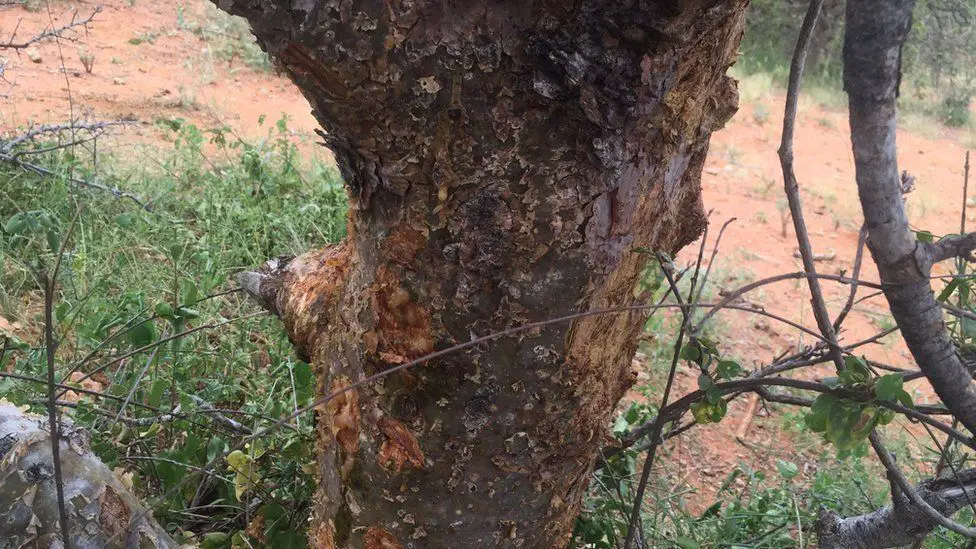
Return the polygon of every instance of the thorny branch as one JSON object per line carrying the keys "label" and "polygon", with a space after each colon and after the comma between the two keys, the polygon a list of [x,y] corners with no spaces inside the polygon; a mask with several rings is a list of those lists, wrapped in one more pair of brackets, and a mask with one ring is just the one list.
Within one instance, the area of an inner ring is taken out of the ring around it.
{"label": "thorny branch", "polygon": [[[26,161],[20,157],[66,149],[95,139],[109,128],[126,124],[128,121],[111,121],[93,123],[77,122],[59,125],[44,125],[29,128],[25,133],[6,140],[0,140],[0,162],[5,162],[42,176],[49,177],[59,176],[54,171],[35,163]],[[81,179],[65,175],[65,179],[72,184],[81,188],[90,188],[110,193],[118,198],[129,199],[147,211],[152,211],[151,202],[137,195],[113,186],[109,186],[93,179]],[[81,137],[74,137],[69,141],[38,149],[16,150],[22,145],[43,136],[60,134],[69,131],[73,134],[80,129],[86,134]]]}
{"label": "thorny branch", "polygon": [[44,40],[57,38],[72,41],[77,40],[68,34],[64,34],[68,31],[74,31],[80,27],[87,31],[95,16],[101,12],[101,7],[96,7],[89,16],[79,20],[77,12],[72,16],[72,20],[67,24],[60,27],[47,29],[20,42],[15,42],[17,32],[19,28],[19,21],[6,42],[0,42],[0,49],[12,49],[16,50],[25,49]]}

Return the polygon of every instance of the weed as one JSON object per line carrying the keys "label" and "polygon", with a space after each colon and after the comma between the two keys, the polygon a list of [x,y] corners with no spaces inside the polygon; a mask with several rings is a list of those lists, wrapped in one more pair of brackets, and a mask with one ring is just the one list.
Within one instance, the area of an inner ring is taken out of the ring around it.
{"label": "weed", "polygon": [[764,126],[768,122],[770,118],[770,112],[764,103],[757,103],[753,108],[753,120],[756,124],[760,126]]}
{"label": "weed", "polygon": [[[277,255],[296,254],[339,239],[344,231],[345,195],[336,169],[319,164],[301,165],[285,119],[270,128],[265,140],[242,141],[226,128],[203,129],[178,119],[160,120],[157,126],[171,137],[172,149],[160,158],[126,148],[128,161],[104,155],[99,162],[101,179],[153,199],[153,214],[108,196],[76,190],[64,176],[91,174],[90,155],[63,150],[36,156],[59,176],[44,179],[0,165],[0,225],[10,229],[0,233],[0,314],[25,328],[19,343],[9,334],[0,335],[6,352],[0,354],[0,370],[36,377],[47,371],[43,352],[33,347],[30,334],[37,333],[38,296],[33,264],[50,254],[51,235],[36,239],[22,227],[46,227],[57,238],[78,211],[82,212],[65,252],[55,314],[61,344],[59,377],[68,376],[69,365],[86,372],[142,345],[152,345],[182,328],[231,321],[222,327],[181,337],[117,364],[94,378],[107,397],[124,399],[131,389],[131,404],[122,409],[116,400],[83,398],[64,411],[91,432],[94,449],[105,462],[132,475],[136,490],[161,495],[241,439],[243,433],[212,424],[200,401],[229,411],[246,427],[256,425],[259,418],[278,418],[315,398],[310,365],[296,361],[279,323],[264,315],[241,319],[258,309],[238,293],[207,297],[234,288],[233,274]],[[301,547],[313,488],[313,425],[303,421],[249,446],[245,455],[256,468],[256,484],[235,486],[234,474],[209,477],[192,490],[169,493],[154,511],[172,531],[232,536],[246,547],[244,529],[267,538],[269,546]],[[14,403],[35,407],[45,385],[0,378],[0,394]],[[247,517],[262,516],[263,522],[248,523]]]}
{"label": "weed", "polygon": [[180,28],[192,33],[209,44],[208,53],[231,66],[235,59],[242,61],[245,65],[253,70],[267,72],[271,70],[270,59],[256,42],[245,20],[225,13],[208,4],[201,21],[190,20],[182,6],[177,7],[177,18]]}
{"label": "weed", "polygon": [[91,74],[92,72],[95,60],[95,55],[90,51],[86,49],[82,49],[79,53],[79,59],[84,67],[87,74]]}

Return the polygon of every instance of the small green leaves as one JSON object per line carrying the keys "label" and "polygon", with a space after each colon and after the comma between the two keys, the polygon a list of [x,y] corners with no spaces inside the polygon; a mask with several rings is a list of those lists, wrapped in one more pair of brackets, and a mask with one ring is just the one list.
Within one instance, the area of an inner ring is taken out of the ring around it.
{"label": "small green leaves", "polygon": [[715,404],[706,400],[697,402],[691,405],[690,408],[695,421],[701,424],[716,423],[720,422],[726,414],[727,410],[727,404],[724,399],[720,399]]}
{"label": "small green leaves", "polygon": [[934,236],[931,232],[924,230],[914,231],[918,241],[926,243],[932,243],[934,240]]}
{"label": "small green leaves", "polygon": [[846,368],[838,374],[838,380],[841,384],[850,385],[854,385],[860,383],[864,383],[870,380],[872,376],[866,362],[863,358],[851,355],[844,357],[845,364]]}
{"label": "small green leaves", "polygon": [[891,401],[896,400],[899,395],[903,390],[903,377],[899,374],[890,374],[878,378],[874,388],[875,394],[880,400]]}
{"label": "small green leaves", "polygon": [[174,315],[174,311],[172,307],[167,303],[162,301],[155,304],[154,311],[156,315],[164,319],[171,319]]}
{"label": "small green leaves", "polygon": [[155,326],[152,322],[147,320],[136,325],[129,331],[128,336],[131,343],[137,347],[142,347],[151,343],[155,340],[156,336]]}
{"label": "small green leaves", "polygon": [[790,480],[796,477],[799,473],[797,465],[791,462],[785,461],[781,459],[777,459],[776,463],[776,467],[780,475],[786,480]]}
{"label": "small green leaves", "polygon": [[719,379],[732,379],[741,376],[745,370],[736,361],[730,360],[720,360],[716,367],[716,374]]}

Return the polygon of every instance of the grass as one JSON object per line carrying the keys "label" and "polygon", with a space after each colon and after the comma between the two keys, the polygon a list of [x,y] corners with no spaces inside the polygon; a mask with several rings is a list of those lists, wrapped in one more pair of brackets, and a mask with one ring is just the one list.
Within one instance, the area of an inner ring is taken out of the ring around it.
{"label": "grass", "polygon": [[269,57],[256,42],[247,23],[243,18],[230,15],[207,3],[202,14],[195,17],[187,13],[182,5],[177,8],[177,22],[180,28],[190,32],[208,44],[207,55],[230,66],[236,61],[242,62],[247,67],[258,72],[270,72],[272,67]]}
{"label": "grass", "polygon": [[[75,189],[64,176],[88,177],[93,170],[84,151],[59,151],[38,159],[60,175],[44,179],[0,165],[0,221],[9,225],[0,237],[0,306],[5,325],[23,326],[16,333],[0,330],[5,351],[0,358],[0,370],[37,378],[45,376],[44,351],[37,347],[41,312],[38,272],[49,271],[54,258],[45,239],[28,229],[19,230],[7,221],[16,216],[43,216],[59,238],[67,239],[56,306],[59,377],[68,375],[69,365],[86,373],[118,356],[183,330],[208,324],[225,324],[158,345],[158,351],[138,353],[93,377],[104,393],[124,399],[132,389],[132,403],[121,412],[124,421],[111,420],[120,410],[117,400],[83,398],[65,412],[93,433],[93,448],[108,464],[132,473],[138,493],[157,497],[244,436],[210,423],[195,398],[234,412],[234,419],[252,427],[262,418],[278,417],[308,403],[315,392],[310,366],[297,361],[278,321],[262,314],[238,292],[207,299],[235,287],[234,274],[278,255],[296,254],[339,239],[344,233],[345,195],[336,168],[316,163],[301,165],[285,119],[269,128],[267,138],[253,142],[239,140],[225,128],[205,130],[175,119],[158,123],[171,140],[171,149],[160,156],[140,153],[131,158],[105,156],[99,161],[100,179],[152,199],[153,213],[106,194]],[[154,513],[180,539],[241,539],[247,526],[270,546],[302,547],[312,488],[312,425],[304,419],[294,430],[280,430],[247,450],[257,469],[258,482],[241,493],[226,462],[215,470],[224,480],[197,481],[158,502]],[[44,385],[0,378],[0,395],[40,412]],[[176,404],[185,415],[172,421],[152,420]],[[69,239],[66,233],[76,212],[79,218]],[[261,515],[261,524],[247,521]]]}

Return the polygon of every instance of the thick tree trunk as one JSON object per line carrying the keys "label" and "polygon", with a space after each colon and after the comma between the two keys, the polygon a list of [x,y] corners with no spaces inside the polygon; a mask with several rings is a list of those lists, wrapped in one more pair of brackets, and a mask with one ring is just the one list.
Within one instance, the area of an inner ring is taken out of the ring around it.
{"label": "thick tree trunk", "polygon": [[[674,252],[698,236],[704,224],[699,178],[711,132],[723,125],[738,106],[735,82],[725,76],[741,37],[745,0],[669,2],[439,1],[219,0],[219,7],[248,19],[259,41],[309,98],[348,185],[351,205],[347,242],[243,277],[251,292],[281,316],[298,351],[316,367],[322,394],[435,350],[524,323],[592,309],[632,304],[634,286],[647,259],[639,247]],[[443,358],[341,396],[319,410],[319,488],[310,538],[315,547],[562,547],[568,541],[597,451],[607,440],[609,414],[634,378],[630,364],[646,314],[622,314],[589,318],[507,338]]]}

